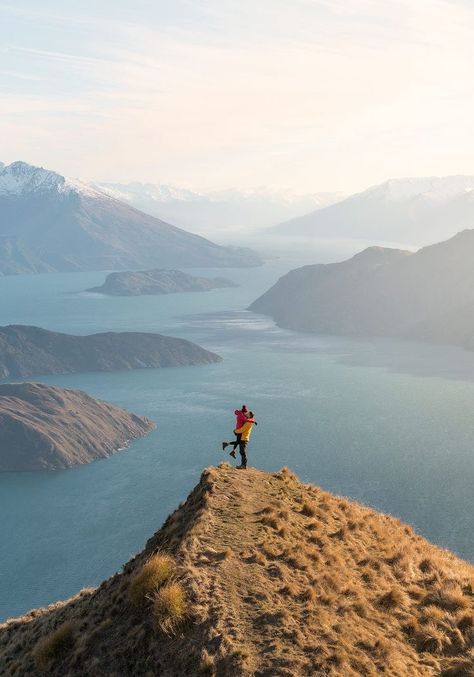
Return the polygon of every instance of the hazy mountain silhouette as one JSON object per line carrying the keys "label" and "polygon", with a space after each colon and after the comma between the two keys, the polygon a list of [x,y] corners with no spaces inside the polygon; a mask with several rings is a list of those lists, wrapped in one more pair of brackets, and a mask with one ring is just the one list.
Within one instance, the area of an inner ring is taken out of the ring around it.
{"label": "hazy mountain silhouette", "polygon": [[276,322],[283,327],[316,333],[354,335],[403,336],[459,344],[470,348],[474,347],[474,230],[466,230],[447,241],[426,247],[414,253],[386,248],[372,247],[341,263],[311,265],[291,271],[249,307],[253,311],[273,316]]}
{"label": "hazy mountain silhouette", "polygon": [[474,227],[474,176],[450,176],[446,177],[411,178],[391,180],[351,196],[335,204],[312,212],[304,216],[281,223],[272,230],[280,235],[297,236],[313,236],[319,238],[347,238],[399,242],[421,245],[449,237],[463,229]]}
{"label": "hazy mountain silhouette", "polygon": [[257,255],[245,248],[222,247],[206,239],[148,215],[84,183],[66,178],[56,173],[21,162],[16,162],[0,169],[0,273],[35,272],[161,267],[253,266],[261,263]]}
{"label": "hazy mountain silhouette", "polygon": [[274,191],[262,188],[249,191],[226,190],[199,192],[168,185],[136,182],[124,183],[109,183],[97,183],[99,188],[120,200],[157,217],[173,222],[186,229],[218,232],[237,227],[259,228],[271,226],[279,221],[303,215],[308,212],[329,205],[343,198],[341,193],[319,193],[299,195],[287,192]]}

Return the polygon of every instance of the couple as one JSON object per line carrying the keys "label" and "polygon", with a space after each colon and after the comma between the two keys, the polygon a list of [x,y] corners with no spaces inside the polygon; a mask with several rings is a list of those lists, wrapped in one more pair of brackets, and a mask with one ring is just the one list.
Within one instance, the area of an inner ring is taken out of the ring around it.
{"label": "couple", "polygon": [[225,450],[227,446],[234,446],[229,455],[236,459],[235,451],[238,445],[241,458],[241,464],[236,468],[241,469],[247,469],[247,459],[246,448],[249,441],[253,425],[257,425],[252,411],[249,411],[246,405],[242,405],[241,410],[235,410],[234,414],[236,415],[236,427],[234,431],[236,438],[233,442],[222,442],[222,449]]}

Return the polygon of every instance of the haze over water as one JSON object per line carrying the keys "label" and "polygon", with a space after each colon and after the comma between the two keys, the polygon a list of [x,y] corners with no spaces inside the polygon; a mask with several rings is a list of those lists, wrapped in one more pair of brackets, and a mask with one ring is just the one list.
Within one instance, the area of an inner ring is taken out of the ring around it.
{"label": "haze over water", "polygon": [[429,539],[473,561],[472,522],[473,450],[474,354],[456,348],[380,340],[363,341],[298,334],[276,328],[271,320],[245,311],[246,306],[295,264],[275,261],[258,270],[198,271],[209,275],[224,274],[242,286],[205,293],[119,298],[88,294],[81,291],[102,282],[106,273],[0,277],[2,305],[1,324],[19,323],[79,334],[108,330],[151,330],[191,339],[223,356],[224,363],[202,367],[40,377],[35,379],[84,391],[156,420],[158,429],[109,459],[65,471],[0,475],[0,585],[2,589],[0,619],[70,596],[85,586],[96,585],[119,568],[157,529],[198,480],[203,467],[228,459],[219,443],[232,433],[234,407],[245,402],[255,409],[258,422],[249,447],[250,464],[272,471],[288,465],[307,481],[374,506],[408,522]]}

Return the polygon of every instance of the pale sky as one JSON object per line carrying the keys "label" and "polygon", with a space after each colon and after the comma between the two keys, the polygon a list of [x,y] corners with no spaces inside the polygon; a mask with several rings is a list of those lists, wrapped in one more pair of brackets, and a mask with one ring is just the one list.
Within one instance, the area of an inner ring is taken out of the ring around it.
{"label": "pale sky", "polygon": [[87,180],[147,181],[168,183],[200,190],[265,186],[308,192],[339,190],[349,193],[393,177],[427,175],[474,174],[474,0],[80,0],[0,0],[0,161],[9,162],[20,159]]}

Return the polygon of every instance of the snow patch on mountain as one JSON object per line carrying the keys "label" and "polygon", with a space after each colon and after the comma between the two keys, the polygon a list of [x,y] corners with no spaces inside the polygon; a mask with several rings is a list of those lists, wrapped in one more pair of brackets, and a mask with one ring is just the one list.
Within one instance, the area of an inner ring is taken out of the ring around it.
{"label": "snow patch on mountain", "polygon": [[16,161],[8,165],[0,162],[0,196],[17,197],[37,193],[55,193],[60,196],[66,196],[72,193],[78,193],[83,195],[107,197],[104,193],[81,181],[65,177],[55,172],[20,161]]}
{"label": "snow patch on mountain", "polygon": [[213,203],[223,202],[232,203],[238,203],[245,201],[279,203],[289,205],[302,202],[315,206],[326,206],[340,200],[344,197],[341,193],[332,192],[309,194],[299,194],[289,191],[278,191],[263,187],[259,187],[248,190],[237,190],[232,188],[209,192],[193,191],[188,189],[167,184],[156,184],[136,182],[132,182],[125,184],[105,182],[96,184],[98,188],[117,198],[131,202],[137,197],[147,198],[158,202],[181,201],[198,201]]}
{"label": "snow patch on mountain", "polygon": [[456,175],[444,177],[419,177],[396,179],[391,179],[381,184],[372,187],[348,199],[354,199],[367,200],[367,198],[378,199],[384,199],[388,201],[401,201],[413,198],[419,198],[434,201],[444,201],[474,190],[474,176]]}

